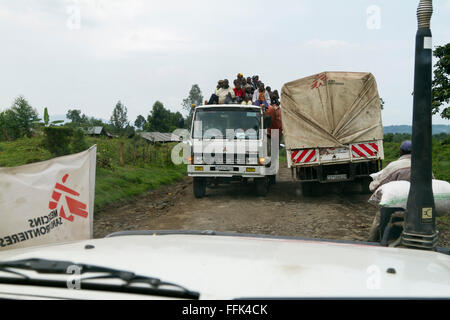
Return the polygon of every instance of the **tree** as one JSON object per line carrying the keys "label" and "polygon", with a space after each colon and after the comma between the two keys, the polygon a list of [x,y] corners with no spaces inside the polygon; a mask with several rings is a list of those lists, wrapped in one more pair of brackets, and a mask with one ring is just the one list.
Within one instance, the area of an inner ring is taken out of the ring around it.
{"label": "tree", "polygon": [[46,127],[49,123],[49,116],[47,107],[45,107],[44,110],[44,124]]}
{"label": "tree", "polygon": [[[432,110],[433,114],[441,113],[442,118],[450,119],[450,108],[448,105],[450,102],[450,42],[445,45],[436,47],[433,54],[438,60],[434,67],[435,67],[434,74],[434,79],[432,83]],[[441,105],[445,107],[441,111],[440,109]]]}
{"label": "tree", "polygon": [[154,131],[163,132],[169,132],[170,111],[164,108],[164,105],[160,101],[156,101],[153,106],[151,112],[147,118],[147,123],[144,130],[154,132]]}
{"label": "tree", "polygon": [[147,123],[143,127],[145,131],[149,131],[154,132],[154,131],[161,132],[171,132],[178,128],[183,128],[185,120],[180,112],[176,112],[174,113],[164,107],[164,106],[160,101],[156,101],[153,106],[151,113],[147,116]]}
{"label": "tree", "polygon": [[11,120],[12,124],[16,127],[16,138],[25,136],[31,137],[31,130],[36,122],[39,121],[37,111],[30,106],[28,102],[23,96],[18,96],[15,100],[11,108],[11,112],[8,117],[12,118]]}
{"label": "tree", "polygon": [[144,127],[147,122],[143,116],[142,115],[138,115],[138,116],[135,121],[134,124],[136,128],[141,129]]}
{"label": "tree", "polygon": [[85,121],[88,127],[101,126],[105,126],[105,122],[104,124],[103,120],[95,118],[96,117],[87,117],[83,114],[82,121],[84,121],[83,118],[84,117],[86,117],[86,120]]}
{"label": "tree", "polygon": [[49,119],[50,119],[49,115],[48,110],[45,106],[44,111],[44,120],[43,122],[39,121],[37,124],[40,126],[48,127],[49,126],[57,124],[62,123],[65,121],[63,120],[55,120],[50,122]]}
{"label": "tree", "polygon": [[127,117],[127,110],[126,106],[122,104],[120,100],[119,100],[116,105],[113,111],[113,113],[110,119],[110,122],[115,132],[116,133],[122,135],[124,132],[124,130],[129,124]]}
{"label": "tree", "polygon": [[183,109],[184,110],[188,112],[188,116],[185,122],[189,127],[191,122],[193,112],[194,110],[193,105],[198,106],[202,105],[203,103],[203,96],[201,91],[198,85],[194,84],[189,92],[189,96],[185,99],[183,99],[182,107]]}
{"label": "tree", "polygon": [[74,126],[81,126],[82,123],[81,110],[73,110],[69,109],[66,115],[66,118],[70,120],[71,120],[71,124]]}

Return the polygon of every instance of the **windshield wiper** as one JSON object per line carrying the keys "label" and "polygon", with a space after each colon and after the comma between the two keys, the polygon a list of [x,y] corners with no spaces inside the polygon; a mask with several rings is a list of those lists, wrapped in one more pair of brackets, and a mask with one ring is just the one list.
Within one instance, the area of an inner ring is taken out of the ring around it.
{"label": "windshield wiper", "polygon": [[[68,261],[39,259],[37,258],[30,259],[0,262],[0,271],[15,274],[21,276],[21,278],[15,277],[12,278],[0,277],[0,283],[26,285],[30,285],[67,288],[67,280],[34,279],[24,274],[9,269],[31,270],[43,274],[59,274],[72,275],[66,271],[71,267],[76,266],[80,269],[79,274],[98,273],[104,273],[104,275],[80,278],[80,282],[82,290],[95,290],[144,294],[193,299],[199,299],[200,293],[189,290],[182,286],[177,284],[162,281],[157,278],[139,275],[132,272],[95,265],[83,264],[79,264]],[[115,285],[99,283],[82,282],[94,279],[119,279],[125,282],[121,285]],[[149,285],[149,287],[135,286],[131,285],[136,283],[144,283]],[[164,289],[160,286],[172,287],[175,289]]]}

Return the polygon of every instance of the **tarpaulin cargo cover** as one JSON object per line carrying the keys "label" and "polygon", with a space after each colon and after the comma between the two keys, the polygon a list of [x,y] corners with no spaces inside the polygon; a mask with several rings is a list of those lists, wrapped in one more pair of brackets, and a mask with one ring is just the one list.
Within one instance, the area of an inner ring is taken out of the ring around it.
{"label": "tarpaulin cargo cover", "polygon": [[283,84],[281,95],[281,105],[284,136],[287,149],[295,149],[325,147],[337,147],[356,142],[383,140],[383,132],[381,114],[381,106],[376,82],[374,77],[371,73],[353,72],[325,72]]}

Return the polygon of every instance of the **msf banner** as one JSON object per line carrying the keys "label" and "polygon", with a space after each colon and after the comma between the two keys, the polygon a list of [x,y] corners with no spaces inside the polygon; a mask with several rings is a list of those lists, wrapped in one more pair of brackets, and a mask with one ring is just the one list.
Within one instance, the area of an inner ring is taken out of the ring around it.
{"label": "msf banner", "polygon": [[5,168],[0,168],[0,250],[19,248],[77,240],[89,239],[93,237],[93,217],[95,182],[96,156],[96,145],[86,151],[41,162],[17,167]]}

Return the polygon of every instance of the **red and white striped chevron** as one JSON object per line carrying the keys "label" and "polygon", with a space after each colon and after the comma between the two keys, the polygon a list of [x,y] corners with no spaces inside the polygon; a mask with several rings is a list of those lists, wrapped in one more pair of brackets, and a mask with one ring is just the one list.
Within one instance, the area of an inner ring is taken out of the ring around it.
{"label": "red and white striped chevron", "polygon": [[292,162],[295,163],[309,163],[317,161],[317,154],[316,149],[303,149],[299,150],[296,150],[292,151],[291,156]]}
{"label": "red and white striped chevron", "polygon": [[378,154],[378,147],[377,143],[361,143],[357,144],[353,144],[352,147],[352,154],[353,158],[365,158],[376,157]]}

